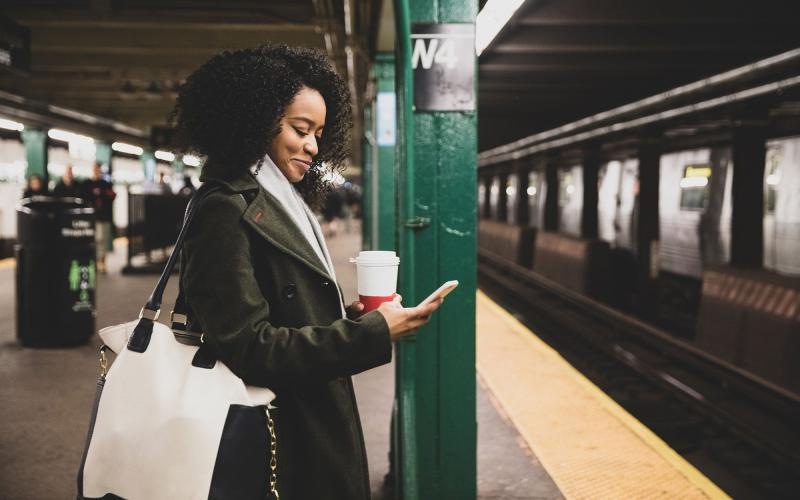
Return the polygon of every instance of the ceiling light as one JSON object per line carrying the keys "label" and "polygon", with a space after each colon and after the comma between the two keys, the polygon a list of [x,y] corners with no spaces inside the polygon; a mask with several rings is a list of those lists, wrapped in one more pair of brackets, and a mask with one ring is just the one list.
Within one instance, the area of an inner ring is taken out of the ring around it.
{"label": "ceiling light", "polygon": [[186,165],[194,167],[199,167],[200,165],[200,160],[198,157],[191,155],[184,155],[182,159],[183,163]]}
{"label": "ceiling light", "polygon": [[165,151],[157,150],[155,153],[155,157],[160,160],[168,162],[172,162],[175,160],[175,156],[173,153]]}
{"label": "ceiling light", "polygon": [[479,57],[483,51],[492,41],[525,0],[488,0],[484,7],[477,16],[476,21],[476,32],[475,36],[476,48],[476,53]]}
{"label": "ceiling light", "polygon": [[113,142],[112,145],[112,150],[119,152],[138,156],[142,155],[144,151],[141,147],[125,143],[119,142]]}
{"label": "ceiling light", "polygon": [[24,130],[24,125],[18,122],[6,119],[0,118],[0,128],[9,130],[20,131],[20,132]]}
{"label": "ceiling light", "polygon": [[74,142],[87,143],[94,143],[94,139],[91,137],[75,133],[65,130],[54,128],[48,130],[48,137],[54,140],[56,140],[70,143]]}

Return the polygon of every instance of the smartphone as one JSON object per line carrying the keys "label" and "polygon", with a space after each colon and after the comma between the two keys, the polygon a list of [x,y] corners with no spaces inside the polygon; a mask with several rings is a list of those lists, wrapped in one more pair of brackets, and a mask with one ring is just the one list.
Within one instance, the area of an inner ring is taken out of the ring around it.
{"label": "smartphone", "polygon": [[418,305],[421,306],[426,304],[434,300],[438,297],[444,298],[447,295],[457,287],[459,283],[457,280],[452,280],[444,283],[435,291],[431,294]]}

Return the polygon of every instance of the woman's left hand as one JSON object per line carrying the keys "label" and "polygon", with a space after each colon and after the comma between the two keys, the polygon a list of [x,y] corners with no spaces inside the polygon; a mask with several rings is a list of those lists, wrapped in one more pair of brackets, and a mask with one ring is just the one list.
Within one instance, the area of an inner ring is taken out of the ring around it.
{"label": "woman's left hand", "polygon": [[348,319],[355,320],[361,316],[365,308],[364,304],[362,302],[355,300],[350,306],[346,307],[346,314]]}

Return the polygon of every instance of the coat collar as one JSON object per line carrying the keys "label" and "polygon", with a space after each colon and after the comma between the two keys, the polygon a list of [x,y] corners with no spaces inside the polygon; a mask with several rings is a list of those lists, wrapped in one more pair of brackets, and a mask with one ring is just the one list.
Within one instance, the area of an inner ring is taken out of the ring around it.
{"label": "coat collar", "polygon": [[202,182],[212,181],[235,193],[243,193],[249,191],[257,191],[256,196],[250,199],[244,197],[248,205],[242,217],[245,222],[254,229],[257,234],[264,238],[277,248],[299,260],[327,279],[332,279],[317,255],[301,231],[292,220],[279,201],[262,187],[251,173],[247,172],[233,179],[221,179],[213,175],[204,173],[201,177]]}

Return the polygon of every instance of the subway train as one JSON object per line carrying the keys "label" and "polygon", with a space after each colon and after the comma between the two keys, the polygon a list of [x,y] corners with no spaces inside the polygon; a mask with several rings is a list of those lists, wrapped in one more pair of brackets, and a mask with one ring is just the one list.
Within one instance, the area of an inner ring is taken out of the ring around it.
{"label": "subway train", "polygon": [[[639,263],[640,198],[640,160],[634,153],[609,155],[597,165],[596,237],[585,237],[583,225],[586,178],[581,161],[557,156],[531,157],[482,167],[479,171],[479,253],[515,262],[566,288],[640,318],[690,342],[714,356],[800,394],[800,279],[800,136],[774,137],[764,142],[763,211],[755,207],[740,217],[763,217],[763,260],[761,268],[739,269],[730,265],[733,221],[733,147],[721,141],[699,147],[662,149],[657,162],[657,211],[658,236],[651,244],[648,264]],[[556,184],[555,200],[548,200],[548,178]],[[480,265],[491,265],[491,259],[479,259]],[[547,167],[557,171],[548,175]]]}

